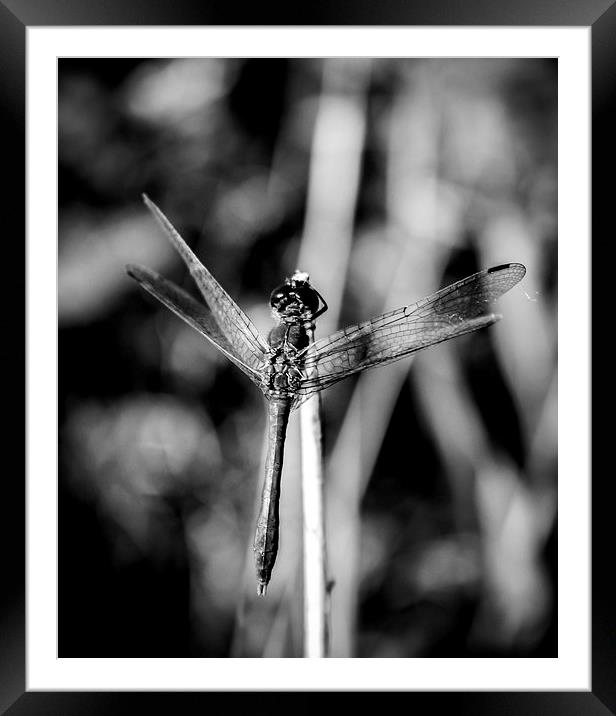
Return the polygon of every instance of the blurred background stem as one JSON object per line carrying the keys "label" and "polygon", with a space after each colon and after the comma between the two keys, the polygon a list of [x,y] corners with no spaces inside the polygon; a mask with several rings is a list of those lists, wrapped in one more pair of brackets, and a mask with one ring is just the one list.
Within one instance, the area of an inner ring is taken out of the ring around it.
{"label": "blurred background stem", "polygon": [[[318,327],[321,337],[333,332],[339,325],[342,300],[347,278],[365,141],[367,92],[371,67],[370,60],[325,59],[323,63],[323,85],[318,105],[311,148],[306,217],[303,238],[297,266],[318,276],[317,288],[327,299],[329,310],[320,318]],[[332,655],[342,655],[337,643],[342,642],[345,656],[349,656],[353,624],[354,598],[351,591],[344,588],[344,581],[339,583],[338,574],[344,579],[351,544],[345,538],[350,532],[339,528],[350,520],[358,527],[352,504],[346,504],[344,517],[337,513],[340,523],[335,526],[336,541],[328,546],[333,558],[330,566],[334,585],[331,597],[331,622]],[[329,499],[333,492],[327,487],[326,492],[326,511],[331,521]],[[346,480],[349,476],[347,466],[339,472],[339,477]],[[349,455],[360,452],[359,445],[354,445]],[[328,471],[328,478],[336,483],[337,476]]]}

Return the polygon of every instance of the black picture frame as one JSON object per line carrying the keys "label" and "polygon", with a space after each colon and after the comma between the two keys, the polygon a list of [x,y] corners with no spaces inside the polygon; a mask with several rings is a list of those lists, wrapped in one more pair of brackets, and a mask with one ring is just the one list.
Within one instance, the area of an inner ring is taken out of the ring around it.
{"label": "black picture frame", "polygon": [[[181,708],[183,713],[201,710],[211,702],[212,693],[26,692],[25,561],[25,438],[23,430],[25,423],[25,310],[17,310],[25,293],[25,213],[26,29],[31,26],[128,25],[443,25],[591,26],[592,30],[592,226],[595,234],[609,225],[611,208],[613,139],[616,66],[616,0],[516,0],[468,0],[463,3],[440,0],[424,3],[398,0],[318,1],[288,10],[262,4],[236,7],[232,0],[198,3],[193,0],[124,0],[0,0],[0,39],[1,57],[0,108],[3,132],[3,177],[8,179],[3,194],[3,223],[5,247],[15,253],[5,258],[4,279],[5,310],[1,314],[4,341],[0,352],[9,400],[3,412],[8,418],[4,433],[5,450],[14,460],[5,462],[2,505],[3,585],[1,590],[0,653],[0,709],[12,716],[36,714],[126,713],[145,708],[145,701],[156,699],[156,706]],[[439,706],[457,714],[606,714],[616,712],[616,622],[614,611],[616,593],[609,569],[612,535],[609,531],[612,482],[607,471],[593,483],[592,544],[592,692],[515,692],[405,693],[401,695],[417,714]],[[226,693],[251,709],[270,708],[267,694]],[[313,693],[294,703],[293,708],[309,709],[319,694]],[[284,707],[293,693],[277,695],[277,703]]]}

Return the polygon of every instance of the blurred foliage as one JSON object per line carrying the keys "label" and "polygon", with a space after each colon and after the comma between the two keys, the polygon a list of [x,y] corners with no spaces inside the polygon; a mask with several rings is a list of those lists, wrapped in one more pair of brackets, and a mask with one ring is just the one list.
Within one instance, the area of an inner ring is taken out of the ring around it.
{"label": "blurred foliage", "polygon": [[124,263],[142,263],[194,290],[178,258],[141,204],[140,193],[147,192],[265,335],[271,326],[267,303],[269,292],[297,267],[306,270],[331,307],[317,325],[317,337],[417,299],[481,267],[519,260],[529,268],[525,281],[499,302],[501,324],[339,384],[323,394],[330,574],[332,579],[332,652],[334,656],[555,656],[556,652],[556,241],[557,74],[555,60],[365,59],[316,60],[175,59],[169,60],[59,59],[60,589],[60,656],[301,656],[301,545],[296,418],[290,425],[283,478],[281,550],[267,598],[256,600],[251,545],[256,499],[262,474],[265,413],[259,391],[196,333],[143,292],[125,275]]}

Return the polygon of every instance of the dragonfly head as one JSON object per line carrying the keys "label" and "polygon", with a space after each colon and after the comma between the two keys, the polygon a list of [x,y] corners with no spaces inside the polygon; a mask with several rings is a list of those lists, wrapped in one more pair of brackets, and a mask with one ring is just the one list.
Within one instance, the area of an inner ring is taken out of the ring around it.
{"label": "dragonfly head", "polygon": [[313,320],[327,309],[327,305],[320,295],[310,284],[308,273],[297,271],[274,290],[270,297],[270,305],[275,315],[283,321]]}

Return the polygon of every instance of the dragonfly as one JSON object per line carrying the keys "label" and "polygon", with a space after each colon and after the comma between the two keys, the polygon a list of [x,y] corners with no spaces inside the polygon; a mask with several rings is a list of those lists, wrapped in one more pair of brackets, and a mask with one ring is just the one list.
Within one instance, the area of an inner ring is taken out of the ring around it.
{"label": "dragonfly", "polygon": [[434,345],[494,324],[502,317],[488,310],[489,304],[520,282],[527,271],[521,263],[507,263],[477,272],[415,303],[403,306],[361,323],[344,328],[316,341],[311,340],[314,321],[327,310],[327,303],[311,284],[309,274],[298,270],[272,291],[269,303],[275,324],[265,340],[250,319],[199,260],[161,210],[144,194],[144,202],[186,265],[205,302],[198,301],[183,289],[149,268],[133,264],[126,267],[129,276],[208,340],[259,387],[268,401],[268,445],[263,486],[254,542],[258,595],[265,595],[277,556],[279,541],[279,505],[285,436],[290,413],[315,394],[354,374],[372,367],[389,364]]}

